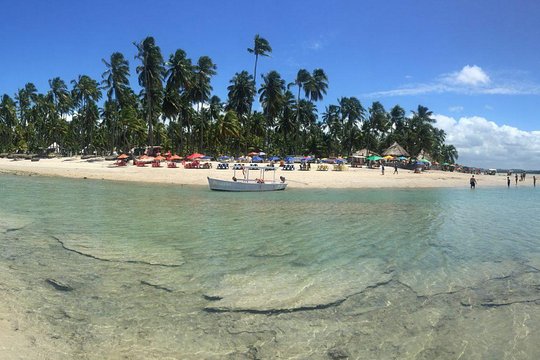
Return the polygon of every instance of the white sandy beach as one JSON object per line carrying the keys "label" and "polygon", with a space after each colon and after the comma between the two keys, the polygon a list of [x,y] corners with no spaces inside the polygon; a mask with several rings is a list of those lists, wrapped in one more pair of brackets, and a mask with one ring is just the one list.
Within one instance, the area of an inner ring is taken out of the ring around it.
{"label": "white sandy beach", "polygon": [[[231,179],[234,170],[217,170],[217,163],[213,162],[213,169],[185,169],[180,163],[178,168],[168,168],[165,161],[160,168],[154,168],[149,165],[141,167],[130,165],[123,167],[114,166],[112,161],[97,161],[91,162],[77,158],[65,158],[43,159],[39,161],[0,159],[0,172],[20,174],[108,180],[207,186],[207,176],[225,179]],[[386,166],[385,175],[382,175],[380,169],[354,168],[347,166],[345,171],[333,171],[333,166],[329,165],[329,171],[316,171],[317,165],[313,165],[310,171],[285,171],[278,169],[276,176],[285,176],[290,188],[425,188],[448,187],[469,187],[470,174],[429,170],[418,174],[410,170],[400,169],[398,174],[393,174],[394,170],[392,166]],[[474,175],[477,179],[477,187],[506,186],[506,176],[499,175],[494,176],[484,175]]]}

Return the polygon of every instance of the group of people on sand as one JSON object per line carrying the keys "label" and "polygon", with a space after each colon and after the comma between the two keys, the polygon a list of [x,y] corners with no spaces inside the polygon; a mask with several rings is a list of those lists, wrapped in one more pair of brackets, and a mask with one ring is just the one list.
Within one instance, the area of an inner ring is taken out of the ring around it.
{"label": "group of people on sand", "polygon": [[[471,189],[475,189],[477,182],[473,174],[472,177],[470,179],[470,187]],[[507,187],[510,187],[511,181],[510,176],[507,176]],[[525,173],[522,173],[519,181],[524,181],[525,179]],[[536,176],[533,176],[533,187],[536,187]],[[518,175],[516,172],[515,177],[515,183],[517,187],[518,181]]]}
{"label": "group of people on sand", "polygon": [[[525,173],[522,173],[519,177],[519,181],[524,181],[526,176]],[[510,187],[511,181],[510,176],[507,176],[507,187]],[[536,180],[537,180],[535,175],[533,175],[533,187],[536,187]],[[518,175],[516,172],[515,177],[515,184],[517,187],[518,183]]]}

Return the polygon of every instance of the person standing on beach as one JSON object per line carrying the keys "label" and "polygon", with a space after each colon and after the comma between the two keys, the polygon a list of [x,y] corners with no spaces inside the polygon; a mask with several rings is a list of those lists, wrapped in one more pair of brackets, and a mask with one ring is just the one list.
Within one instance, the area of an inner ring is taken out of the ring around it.
{"label": "person standing on beach", "polygon": [[516,172],[515,177],[515,184],[517,187],[518,179],[518,175]]}
{"label": "person standing on beach", "polygon": [[533,175],[533,187],[536,187],[536,177],[537,176]]}
{"label": "person standing on beach", "polygon": [[397,164],[394,164],[394,173],[392,174],[398,174],[398,169]]}
{"label": "person standing on beach", "polygon": [[381,164],[381,175],[384,175],[385,167],[384,169],[384,164]]}
{"label": "person standing on beach", "polygon": [[477,181],[474,177],[474,175],[472,175],[472,177],[470,179],[470,185],[471,189],[475,189],[475,188]]}
{"label": "person standing on beach", "polygon": [[509,176],[507,176],[507,186],[510,187],[510,185],[511,181]]}

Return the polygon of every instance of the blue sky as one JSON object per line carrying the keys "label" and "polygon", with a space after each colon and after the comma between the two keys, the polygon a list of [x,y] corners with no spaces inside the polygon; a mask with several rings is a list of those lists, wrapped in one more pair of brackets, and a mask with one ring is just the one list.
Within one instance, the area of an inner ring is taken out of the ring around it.
{"label": "blue sky", "polygon": [[[134,41],[138,42],[151,34],[166,57],[180,47],[194,60],[203,55],[209,55],[218,66],[218,74],[213,81],[214,92],[225,101],[228,82],[236,72],[253,69],[253,56],[246,51],[257,33],[268,40],[274,49],[271,57],[261,59],[258,74],[276,70],[290,83],[299,69],[324,68],[329,78],[329,88],[326,98],[319,105],[320,113],[328,103],[336,103],[340,96],[357,96],[367,109],[373,101],[380,101],[388,110],[397,103],[410,112],[420,104],[433,111],[438,125],[448,133],[447,141],[455,145],[460,153],[459,163],[483,167],[540,168],[540,130],[537,107],[540,99],[540,1],[467,1],[407,0],[385,1],[204,1],[53,1],[31,1],[3,3],[0,27],[1,57],[0,92],[12,95],[27,82],[33,82],[40,92],[48,91],[48,79],[59,76],[68,82],[83,73],[99,80],[105,68],[100,60],[119,50],[130,60],[132,74],[136,66]],[[135,75],[131,84],[137,88]]]}

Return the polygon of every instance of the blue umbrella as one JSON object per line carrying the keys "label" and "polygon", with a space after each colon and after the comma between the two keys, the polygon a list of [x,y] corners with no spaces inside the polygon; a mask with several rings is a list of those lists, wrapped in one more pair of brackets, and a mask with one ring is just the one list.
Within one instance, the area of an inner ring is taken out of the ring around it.
{"label": "blue umbrella", "polygon": [[231,158],[228,156],[220,156],[218,159],[219,161],[228,160]]}
{"label": "blue umbrella", "polygon": [[273,156],[268,159],[271,161],[279,161],[280,159],[281,158],[277,156]]}
{"label": "blue umbrella", "polygon": [[285,160],[287,163],[292,163],[294,162],[294,158],[292,157],[286,157]]}
{"label": "blue umbrella", "polygon": [[252,162],[262,162],[263,160],[264,159],[258,156],[255,156],[252,158]]}

